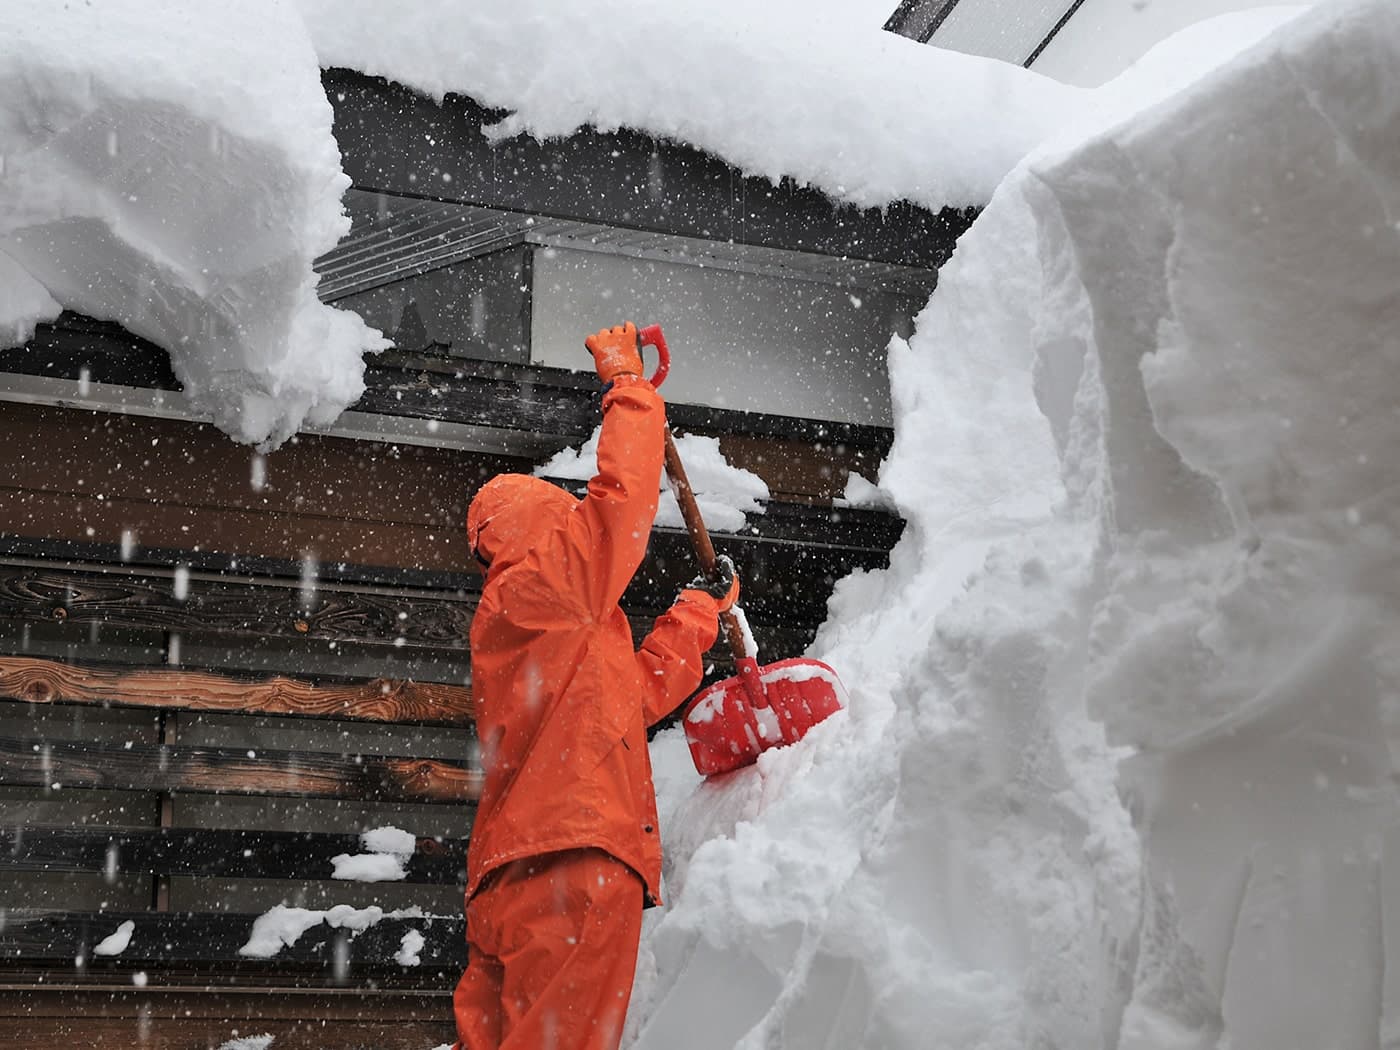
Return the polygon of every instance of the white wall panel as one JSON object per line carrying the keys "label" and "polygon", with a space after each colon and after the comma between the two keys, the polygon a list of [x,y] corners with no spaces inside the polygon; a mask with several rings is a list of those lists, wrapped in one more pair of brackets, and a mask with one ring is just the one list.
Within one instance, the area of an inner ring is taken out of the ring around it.
{"label": "white wall panel", "polygon": [[1069,7],[1073,0],[961,0],[929,41],[932,45],[966,53],[1001,59],[1019,65],[1029,57]]}
{"label": "white wall panel", "polygon": [[908,317],[925,303],[886,292],[850,291],[827,284],[570,249],[546,248],[535,251],[531,341],[533,362],[576,370],[589,367],[582,340],[595,329],[624,320],[662,324],[676,360],[665,392],[672,401],[828,420],[889,425],[891,418],[885,351],[892,332],[908,333]]}

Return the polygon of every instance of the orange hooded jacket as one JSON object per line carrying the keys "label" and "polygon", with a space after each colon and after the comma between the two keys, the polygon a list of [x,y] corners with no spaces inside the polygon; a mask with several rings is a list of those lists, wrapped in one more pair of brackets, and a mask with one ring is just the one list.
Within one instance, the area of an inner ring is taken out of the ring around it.
{"label": "orange hooded jacket", "polygon": [[468,541],[488,565],[483,593],[471,627],[472,686],[485,778],[468,852],[468,899],[492,870],[523,857],[588,846],[601,848],[633,868],[643,879],[650,902],[659,902],[661,851],[646,729],[671,711],[700,685],[703,655],[717,638],[717,602],[706,592],[685,589],[637,650],[620,599],[644,557],[658,501],[665,421],[663,400],[645,379],[620,375],[604,397],[597,474],[580,501],[539,478],[502,474],[484,485],[468,509]]}

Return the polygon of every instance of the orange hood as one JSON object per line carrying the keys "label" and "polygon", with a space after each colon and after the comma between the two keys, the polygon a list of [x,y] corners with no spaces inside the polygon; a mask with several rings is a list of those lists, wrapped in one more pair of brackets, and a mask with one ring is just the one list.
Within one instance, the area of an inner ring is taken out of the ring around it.
{"label": "orange hood", "polygon": [[519,474],[501,474],[491,479],[479,490],[469,506],[466,527],[470,546],[493,572],[516,563],[544,536],[562,527],[566,516],[576,507],[579,501],[554,485],[537,477]]}

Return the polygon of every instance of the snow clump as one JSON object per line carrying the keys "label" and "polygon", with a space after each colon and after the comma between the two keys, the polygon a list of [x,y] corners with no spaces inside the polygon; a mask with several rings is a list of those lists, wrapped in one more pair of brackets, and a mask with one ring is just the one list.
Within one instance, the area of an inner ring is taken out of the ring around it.
{"label": "snow clump", "polygon": [[134,921],[129,920],[121,923],[116,930],[101,941],[92,949],[94,955],[101,956],[118,956],[127,949],[135,929]]}
{"label": "snow clump", "polygon": [[412,833],[390,826],[384,826],[361,834],[361,842],[367,853],[354,855],[340,854],[332,857],[333,879],[371,882],[404,880],[407,874],[405,866],[416,850],[416,840]]}
{"label": "snow clump", "polygon": [[105,0],[100,4],[54,4],[44,0],[9,0],[0,11],[0,336],[9,346],[29,339],[35,323],[56,317],[61,307],[113,322],[164,347],[193,407],[239,440],[277,444],[305,423],[328,424],[363,391],[363,353],[385,344],[357,315],[320,304],[311,260],[335,245],[350,225],[339,200],[350,182],[342,171],[315,52],[297,11],[274,0],[232,5],[186,4],[168,0]]}
{"label": "snow clump", "polygon": [[239,949],[239,954],[253,958],[270,958],[286,947],[294,946],[303,934],[323,922],[330,927],[348,929],[353,937],[384,919],[415,918],[425,917],[421,909],[414,907],[386,913],[376,905],[358,909],[348,905],[337,905],[325,910],[297,908],[278,904],[255,919],[248,941]]}
{"label": "snow clump", "polygon": [[[733,466],[724,457],[717,438],[700,435],[679,435],[674,440],[705,524],[713,532],[734,532],[744,528],[747,514],[762,514],[770,492],[762,478],[747,469]],[[583,445],[576,449],[564,449],[534,471],[535,476],[567,480],[588,480],[597,473],[597,445],[601,430],[601,424]],[[684,528],[684,519],[668,478],[664,478],[655,524],[662,527]]]}

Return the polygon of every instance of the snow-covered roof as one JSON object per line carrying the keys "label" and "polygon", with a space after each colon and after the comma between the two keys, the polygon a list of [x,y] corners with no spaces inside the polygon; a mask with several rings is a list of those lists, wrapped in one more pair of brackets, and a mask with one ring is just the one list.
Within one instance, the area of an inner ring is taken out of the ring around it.
{"label": "snow-covered roof", "polygon": [[1034,73],[996,61],[918,46],[873,24],[858,26],[845,19],[813,16],[801,0],[714,0],[704,4],[601,0],[420,4],[409,10],[369,0],[297,0],[321,61],[388,77],[437,97],[454,91],[510,112],[493,133],[560,137],[588,124],[603,129],[629,127],[707,149],[750,173],[811,184],[839,199],[873,207],[903,199],[934,207],[983,204],[1006,171],[1061,121],[1078,92]]}
{"label": "snow-covered roof", "polygon": [[454,91],[509,112],[491,135],[564,136],[584,125],[631,128],[705,149],[753,174],[811,184],[837,199],[875,207],[903,199],[934,207],[983,203],[1011,165],[1060,121],[1075,92],[1013,66],[927,48],[829,11],[816,16],[798,0],[656,4],[635,0],[388,4],[366,0],[256,0],[236,6],[138,0],[55,6],[43,0],[13,0],[0,10],[0,189],[0,332],[17,341],[61,306],[119,323],[167,348],[188,395],[223,428],[241,440],[278,442],[306,422],[327,422],[361,393],[364,353],[384,343],[354,315],[317,303],[312,262],[346,232],[340,198],[346,188],[317,67],[344,66],[388,77],[435,96]]}

